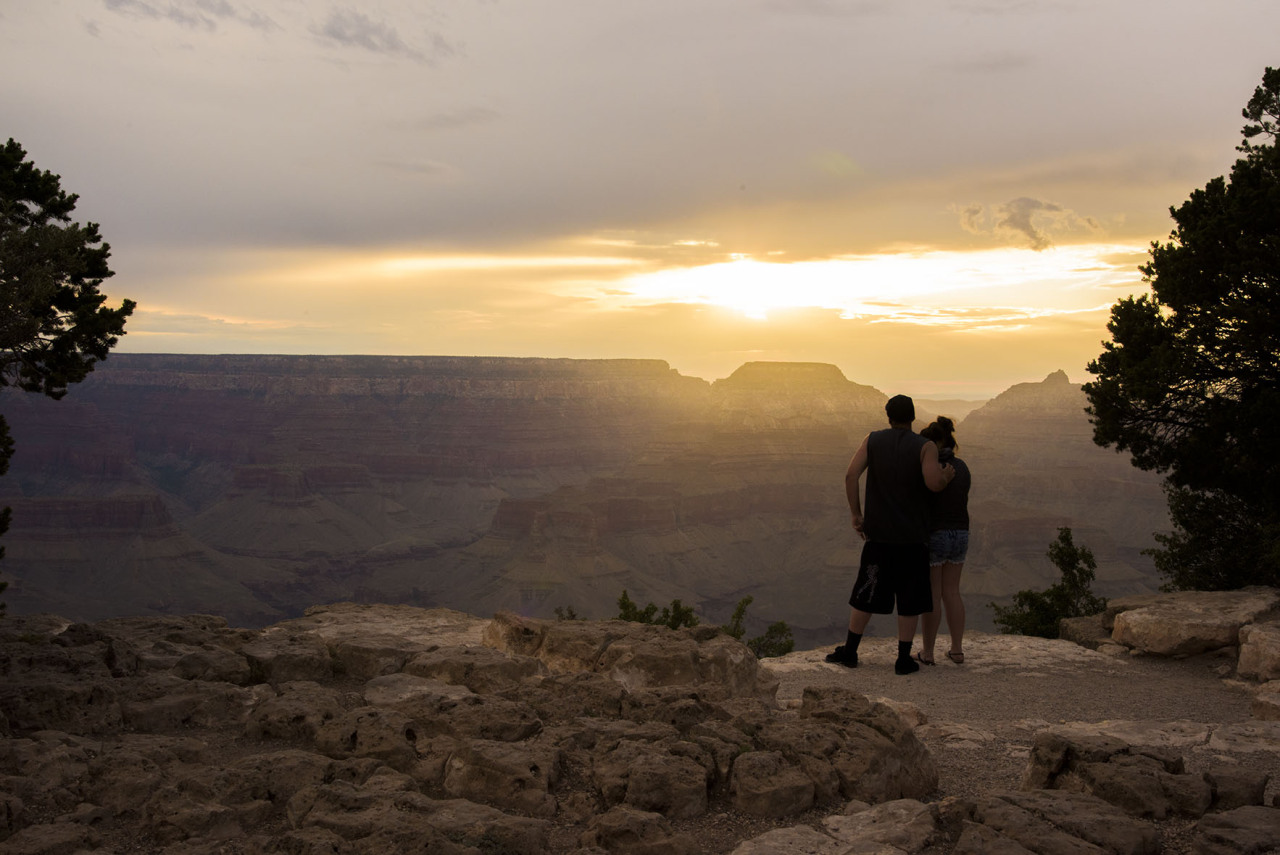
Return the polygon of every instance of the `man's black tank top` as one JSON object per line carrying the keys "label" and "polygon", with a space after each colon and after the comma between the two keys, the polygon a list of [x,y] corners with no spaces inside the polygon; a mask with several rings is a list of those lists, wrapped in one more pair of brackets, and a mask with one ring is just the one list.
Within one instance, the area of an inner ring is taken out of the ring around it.
{"label": "man's black tank top", "polygon": [[922,543],[927,541],[929,532],[928,497],[929,492],[923,478],[920,453],[927,440],[910,430],[890,428],[872,432],[868,438],[868,472],[864,520],[864,532],[871,541],[891,543]]}

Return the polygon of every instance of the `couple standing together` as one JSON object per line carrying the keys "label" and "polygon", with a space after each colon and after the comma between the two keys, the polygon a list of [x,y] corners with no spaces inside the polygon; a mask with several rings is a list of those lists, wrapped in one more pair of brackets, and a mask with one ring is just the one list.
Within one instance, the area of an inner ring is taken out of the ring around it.
{"label": "couple standing together", "polygon": [[[888,400],[885,409],[891,427],[869,433],[855,453],[845,477],[846,494],[852,514],[852,526],[864,539],[859,572],[849,601],[851,611],[846,642],[825,657],[828,662],[856,668],[858,645],[873,614],[893,614],[896,602],[898,649],[894,672],[901,675],[918,671],[921,664],[934,665],[934,647],[944,608],[952,645],[946,656],[957,664],[963,663],[964,606],[959,591],[959,580],[967,552],[969,528],[967,506],[970,478],[967,466],[955,454],[954,423],[943,416],[916,435],[911,429],[915,416],[913,400],[900,394]],[[913,658],[911,653],[917,622],[923,616],[923,650]],[[860,496],[860,479],[867,474],[865,512]]]}

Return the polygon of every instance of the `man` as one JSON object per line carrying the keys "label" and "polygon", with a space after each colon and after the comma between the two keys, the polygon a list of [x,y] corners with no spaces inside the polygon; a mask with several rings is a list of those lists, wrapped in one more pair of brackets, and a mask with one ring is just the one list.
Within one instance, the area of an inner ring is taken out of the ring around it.
{"label": "man", "polygon": [[[845,476],[846,493],[852,516],[852,527],[865,539],[858,576],[849,601],[851,608],[847,640],[826,657],[826,661],[856,668],[858,645],[873,614],[891,614],[897,607],[898,653],[894,672],[902,676],[920,669],[910,652],[919,616],[933,610],[928,553],[928,491],[941,492],[955,475],[953,467],[940,465],[937,445],[910,430],[915,416],[913,399],[897,394],[884,407],[891,427],[870,433],[857,449]],[[860,479],[867,472],[865,518],[860,499]]]}

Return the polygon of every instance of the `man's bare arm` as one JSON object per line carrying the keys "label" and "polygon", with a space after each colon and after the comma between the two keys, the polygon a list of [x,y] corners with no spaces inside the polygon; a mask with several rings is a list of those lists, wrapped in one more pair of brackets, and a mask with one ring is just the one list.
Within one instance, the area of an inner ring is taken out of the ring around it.
{"label": "man's bare arm", "polygon": [[853,528],[861,534],[863,533],[863,517],[860,499],[859,482],[868,465],[868,438],[864,438],[852,459],[845,476],[845,490],[851,513]]}
{"label": "man's bare arm", "polygon": [[939,463],[937,446],[934,442],[930,441],[923,446],[921,454],[922,473],[927,487],[934,492],[939,492],[945,488],[955,476],[955,469],[949,464],[943,465]]}

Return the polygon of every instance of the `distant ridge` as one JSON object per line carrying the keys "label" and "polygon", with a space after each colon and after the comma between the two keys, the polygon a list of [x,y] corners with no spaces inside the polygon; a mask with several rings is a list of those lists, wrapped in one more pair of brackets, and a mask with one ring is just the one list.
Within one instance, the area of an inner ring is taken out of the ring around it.
{"label": "distant ridge", "polygon": [[[245,625],[264,625],[336,599],[449,607],[484,616],[504,608],[538,618],[566,606],[585,618],[611,617],[622,589],[639,603],[683,601],[709,623],[723,622],[743,597],[754,597],[747,630],[756,635],[779,619],[792,626],[798,646],[819,646],[842,636],[861,544],[850,529],[842,476],[861,437],[885,425],[885,392],[849,380],[836,365],[753,361],[716,383],[682,375],[660,360],[118,354],[105,362],[63,401],[0,393],[18,447],[8,476],[0,480],[0,504],[14,508],[3,567],[10,613],[52,612],[83,621],[123,615],[213,613]],[[964,417],[957,438],[974,475],[974,533],[963,591],[972,598],[971,624],[982,630],[986,601],[1054,582],[1044,552],[1059,526],[1070,526],[1099,559],[1098,593],[1110,597],[1153,591],[1158,581],[1143,550],[1167,517],[1158,479],[1092,443],[1080,387],[1057,375],[1014,387]],[[918,428],[935,409],[917,402]]]}

